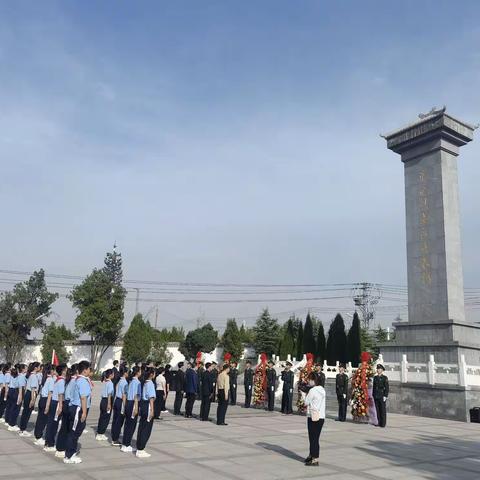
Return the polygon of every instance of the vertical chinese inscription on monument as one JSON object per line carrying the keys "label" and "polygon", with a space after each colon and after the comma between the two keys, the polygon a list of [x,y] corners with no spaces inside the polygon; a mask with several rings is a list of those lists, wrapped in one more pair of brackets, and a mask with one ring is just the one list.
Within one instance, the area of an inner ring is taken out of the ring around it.
{"label": "vertical chinese inscription on monument", "polygon": [[419,173],[419,184],[418,197],[419,205],[419,230],[420,252],[420,273],[422,284],[430,287],[432,280],[431,266],[429,258],[430,251],[429,242],[429,233],[428,229],[429,225],[429,204],[427,182],[427,174],[425,169],[421,169]]}

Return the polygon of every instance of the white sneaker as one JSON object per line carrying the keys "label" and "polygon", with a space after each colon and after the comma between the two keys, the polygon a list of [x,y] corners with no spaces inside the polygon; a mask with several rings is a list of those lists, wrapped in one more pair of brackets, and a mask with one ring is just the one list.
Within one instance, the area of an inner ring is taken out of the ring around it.
{"label": "white sneaker", "polygon": [[21,431],[19,427],[15,425],[16,426],[9,426],[8,431],[17,432]]}
{"label": "white sneaker", "polygon": [[165,410],[161,411],[161,413],[169,413],[169,411],[168,410]]}
{"label": "white sneaker", "polygon": [[45,440],[42,438],[38,439],[37,438],[34,442],[35,445],[40,446],[44,446],[45,444]]}
{"label": "white sneaker", "polygon": [[33,434],[27,431],[20,431],[19,434],[19,436],[24,437],[31,437],[32,435]]}
{"label": "white sneaker", "polygon": [[122,452],[127,453],[131,453],[133,452],[133,448],[130,446],[127,447],[127,446],[122,445],[121,450]]}
{"label": "white sneaker", "polygon": [[30,413],[33,415],[37,415],[38,413],[38,411],[36,410],[34,410]]}
{"label": "white sneaker", "polygon": [[96,440],[101,441],[108,441],[107,435],[106,437],[104,434],[97,434],[96,436]]}
{"label": "white sneaker", "polygon": [[60,458],[65,458],[65,451],[58,451],[58,449],[55,453],[55,457]]}
{"label": "white sneaker", "polygon": [[77,464],[82,463],[82,459],[75,454],[70,458],[64,458],[63,461],[66,464]]}
{"label": "white sneaker", "polygon": [[136,457],[139,458],[146,458],[151,457],[151,454],[143,450],[137,450],[136,453]]}
{"label": "white sneaker", "polygon": [[86,434],[91,433],[89,432],[91,431],[86,428],[85,427],[82,433],[85,434]]}
{"label": "white sneaker", "polygon": [[4,418],[0,418],[0,424],[5,424],[5,419]]}
{"label": "white sneaker", "polygon": [[118,441],[113,441],[112,440],[111,445],[116,447],[121,446],[121,443]]}
{"label": "white sneaker", "polygon": [[45,446],[43,449],[43,451],[51,453],[56,452],[56,448],[54,447]]}

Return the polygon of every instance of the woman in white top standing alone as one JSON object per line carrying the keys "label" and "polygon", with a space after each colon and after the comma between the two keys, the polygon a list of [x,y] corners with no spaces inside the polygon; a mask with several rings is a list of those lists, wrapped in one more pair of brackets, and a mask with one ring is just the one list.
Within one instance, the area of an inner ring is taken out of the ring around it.
{"label": "woman in white top standing alone", "polygon": [[308,377],[310,388],[305,400],[305,404],[307,407],[307,423],[309,438],[310,450],[309,455],[305,460],[305,466],[318,466],[319,450],[320,450],[319,441],[320,434],[325,420],[325,404],[326,392],[321,384],[322,380],[318,373],[313,372]]}

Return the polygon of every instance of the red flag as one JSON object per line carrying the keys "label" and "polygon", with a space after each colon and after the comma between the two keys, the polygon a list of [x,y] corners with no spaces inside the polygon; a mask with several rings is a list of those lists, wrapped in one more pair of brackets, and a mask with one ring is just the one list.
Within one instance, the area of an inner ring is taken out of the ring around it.
{"label": "red flag", "polygon": [[52,352],[52,365],[57,366],[59,365],[59,361],[55,351],[54,349]]}

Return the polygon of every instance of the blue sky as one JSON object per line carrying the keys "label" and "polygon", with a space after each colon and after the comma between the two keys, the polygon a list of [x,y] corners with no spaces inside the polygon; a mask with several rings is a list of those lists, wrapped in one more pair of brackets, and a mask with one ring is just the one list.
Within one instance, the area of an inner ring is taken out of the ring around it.
{"label": "blue sky", "polygon": [[[124,255],[125,277],[169,281],[268,283],[324,283],[366,281],[406,284],[403,178],[402,163],[379,136],[414,119],[418,113],[445,104],[451,113],[474,124],[480,121],[480,4],[475,1],[425,1],[379,2],[273,1],[251,2],[215,1],[115,1],[1,2],[0,9],[0,146],[2,225],[0,260],[1,268],[30,271],[43,266],[49,272],[83,275],[99,264],[115,239]],[[480,140],[463,148],[459,166],[466,286],[480,287],[480,263],[476,236],[480,228],[478,183]],[[201,312],[211,318],[254,316],[262,305],[179,305],[159,306],[163,323],[190,322]],[[271,305],[271,310],[280,312],[315,306],[308,303]],[[73,313],[63,303],[57,307],[65,322],[72,323]]]}

